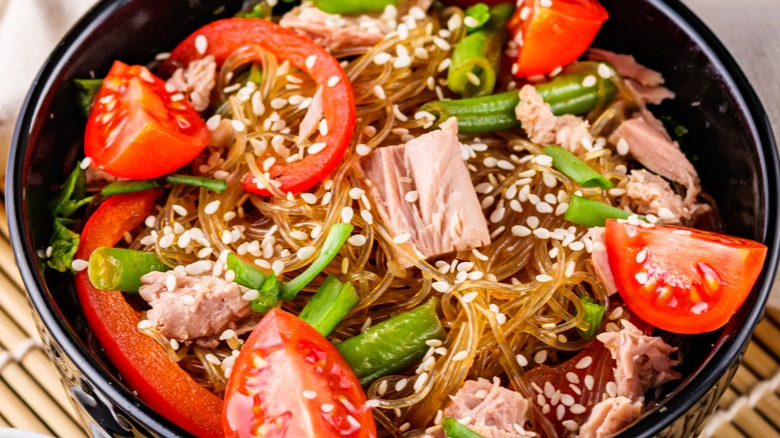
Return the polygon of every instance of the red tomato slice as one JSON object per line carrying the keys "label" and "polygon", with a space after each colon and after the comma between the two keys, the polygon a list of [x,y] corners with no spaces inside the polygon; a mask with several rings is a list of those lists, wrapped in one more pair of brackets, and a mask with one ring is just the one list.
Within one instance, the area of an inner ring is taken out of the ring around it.
{"label": "red tomato slice", "polygon": [[174,94],[165,90],[165,82],[155,76],[145,67],[136,65],[130,66],[116,60],[105,79],[95,99],[88,121],[85,136],[85,152],[95,166],[115,176],[133,179],[146,179],[155,178],[171,172],[187,164],[199,154],[211,140],[205,123],[184,97],[174,101]]}
{"label": "red tomato slice", "polygon": [[366,397],[355,374],[333,345],[313,328],[295,316],[278,309],[272,309],[258,324],[242,348],[231,373],[224,401],[223,422],[226,437],[321,437],[376,437],[376,428],[370,408],[366,406]]}
{"label": "red tomato slice", "polygon": [[608,220],[606,226],[605,241],[611,269],[620,293],[630,310],[649,323],[659,328],[676,333],[689,334],[712,331],[724,325],[745,300],[762,269],[767,250],[766,246],[753,241],[690,228],[670,226],[635,226],[622,221]]}
{"label": "red tomato slice", "polygon": [[[329,126],[329,134],[319,136],[316,142],[325,142],[327,147],[315,154],[308,154],[301,160],[289,164],[280,159],[269,171],[270,177],[282,192],[298,193],[307,190],[325,178],[339,165],[350,143],[353,134],[356,117],[356,111],[351,84],[345,72],[337,60],[321,46],[309,38],[265,19],[233,18],[212,22],[194,32],[177,46],[160,68],[161,75],[170,74],[178,67],[185,66],[189,62],[207,55],[213,55],[218,65],[222,64],[230,54],[242,46],[257,45],[274,54],[280,61],[287,60],[291,66],[309,74],[323,91],[323,115]],[[250,173],[241,182],[246,191],[262,195],[271,194],[267,189],[258,187]],[[199,51],[196,42],[199,38],[207,43],[206,48]],[[314,65],[307,64],[306,59],[315,59]],[[262,164],[264,157],[258,157],[258,165]]]}
{"label": "red tomato slice", "polygon": [[509,24],[514,40],[518,45],[519,56],[516,62],[516,77],[526,77],[547,74],[559,67],[563,67],[576,60],[590,45],[604,21],[608,18],[608,12],[595,0],[552,0],[549,5],[543,5],[545,0],[526,0],[523,6],[517,8],[515,15]]}
{"label": "red tomato slice", "polygon": [[[223,401],[197,382],[176,363],[171,361],[162,347],[154,340],[138,331],[139,317],[121,292],[98,290],[93,286],[86,270],[76,273],[75,285],[83,312],[88,323],[112,363],[132,388],[152,409],[198,437],[221,437],[220,416]],[[105,246],[112,247],[128,232],[142,223],[152,208],[161,191],[145,191],[112,196],[102,204],[89,219],[82,232],[76,258],[87,260],[96,247]]]}

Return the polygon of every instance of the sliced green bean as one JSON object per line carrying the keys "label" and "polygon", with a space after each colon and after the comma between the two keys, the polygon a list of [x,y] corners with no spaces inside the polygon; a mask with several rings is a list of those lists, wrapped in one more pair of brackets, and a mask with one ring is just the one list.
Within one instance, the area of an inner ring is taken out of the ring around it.
{"label": "sliced green bean", "polygon": [[442,421],[442,428],[447,438],[484,438],[482,435],[474,431],[451,417],[445,417]]}
{"label": "sliced green bean", "polygon": [[154,271],[168,271],[169,269],[158,257],[156,253],[120,248],[99,247],[93,251],[89,258],[88,275],[94,287],[103,290],[116,290],[126,292],[137,292],[142,285],[141,276]]}
{"label": "sliced green bean", "polygon": [[[604,226],[607,219],[627,219],[634,214],[634,213],[617,208],[601,202],[596,201],[576,195],[574,195],[570,200],[568,208],[564,216],[566,220],[589,227]],[[644,220],[643,216],[638,216],[639,219]]]}
{"label": "sliced green bean", "polygon": [[397,7],[399,6],[401,0],[313,0],[316,7],[324,12],[331,14],[359,14],[363,13],[383,11],[386,7],[391,5]]}
{"label": "sliced green bean", "polygon": [[508,33],[506,26],[514,11],[514,3],[502,3],[489,9],[489,19],[482,27],[467,36],[454,47],[451,58],[451,65],[448,72],[447,84],[452,91],[463,97],[471,97],[487,95],[493,92],[495,86],[497,74],[500,69],[504,45],[507,39]]}
{"label": "sliced green bean", "polygon": [[608,189],[613,187],[613,183],[608,179],[592,168],[586,163],[565,149],[559,146],[548,146],[544,148],[544,153],[553,158],[553,167],[572,179],[576,182],[584,187],[598,187],[604,189]]}
{"label": "sliced green bean", "polygon": [[587,330],[580,330],[578,329],[584,339],[589,340],[594,338],[600,331],[606,311],[606,306],[598,303],[589,296],[584,294],[580,297],[585,309],[583,317],[584,321],[588,323],[589,326]]}
{"label": "sliced green bean", "polygon": [[354,286],[349,282],[342,284],[336,276],[329,275],[298,316],[316,329],[324,336],[329,336],[338,324],[359,301],[359,297]]}
{"label": "sliced green bean", "polygon": [[227,187],[227,181],[189,175],[171,174],[161,179],[117,181],[107,184],[101,192],[101,195],[106,197],[121,194],[136,192],[150,189],[163,187],[164,183],[178,185],[187,185],[205,188],[214,192],[221,193],[225,191]]}
{"label": "sliced green bean", "polygon": [[169,184],[187,185],[204,188],[219,193],[223,193],[227,187],[227,181],[189,175],[171,174],[164,177],[165,182]]}

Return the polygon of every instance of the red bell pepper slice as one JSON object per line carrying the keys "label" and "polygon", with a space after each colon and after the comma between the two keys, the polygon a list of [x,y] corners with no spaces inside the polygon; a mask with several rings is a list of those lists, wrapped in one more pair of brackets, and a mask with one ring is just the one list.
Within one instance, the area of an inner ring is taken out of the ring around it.
{"label": "red bell pepper slice", "polygon": [[[169,359],[161,346],[151,338],[138,331],[139,317],[120,292],[98,290],[91,284],[86,271],[76,273],[75,284],[81,306],[88,323],[110,360],[129,384],[151,408],[181,427],[197,436],[212,437],[222,436],[221,414],[222,400],[192,379],[190,375]],[[161,191],[154,190],[114,196],[105,201],[89,219],[82,233],[76,258],[86,260],[97,247],[103,246],[112,247],[129,231],[141,224],[152,208]]]}
{"label": "red bell pepper slice", "polygon": [[[353,134],[356,116],[354,97],[349,79],[337,60],[322,47],[310,39],[267,20],[243,18],[232,18],[212,22],[197,30],[176,47],[158,71],[165,76],[171,74],[176,68],[186,66],[191,61],[210,55],[214,56],[219,67],[230,54],[242,46],[257,45],[272,53],[281,61],[288,60],[291,66],[308,73],[323,90],[323,113],[329,127],[328,135],[319,137],[316,142],[326,142],[326,148],[297,162],[276,164],[269,171],[272,180],[278,182],[280,191],[297,193],[307,190],[323,179],[335,169],[341,161]],[[246,191],[263,195],[271,194],[265,189],[259,189],[250,174],[243,179],[243,186]],[[313,55],[317,57],[312,69],[306,65],[306,59]],[[196,49],[196,40],[200,37],[206,37],[205,51],[202,44]]]}

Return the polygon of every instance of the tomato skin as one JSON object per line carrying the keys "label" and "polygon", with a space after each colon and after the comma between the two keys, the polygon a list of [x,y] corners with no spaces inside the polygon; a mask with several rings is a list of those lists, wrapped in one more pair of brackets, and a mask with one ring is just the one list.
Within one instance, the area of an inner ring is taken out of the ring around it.
{"label": "tomato skin", "polygon": [[115,61],[97,95],[89,116],[85,136],[85,154],[92,159],[93,165],[117,177],[136,179],[151,179],[170,173],[190,162],[209,144],[210,136],[205,123],[184,97],[174,102],[170,96],[176,95],[165,90],[165,83],[142,66],[129,66],[119,61]]}
{"label": "tomato skin", "polygon": [[[92,284],[86,270],[76,273],[75,285],[82,310],[87,321],[111,362],[130,385],[150,407],[179,426],[199,437],[221,437],[220,416],[223,401],[198,383],[177,364],[171,361],[161,346],[150,337],[139,332],[137,326],[140,320],[121,292],[97,290]],[[96,247],[105,246],[113,247],[129,231],[141,224],[151,210],[161,191],[153,190],[113,196],[104,202],[89,219],[82,232],[76,258],[87,260]]]}
{"label": "tomato skin", "polygon": [[507,0],[444,0],[443,3],[447,5],[457,6],[465,10],[467,8],[471,6],[475,5],[479,3],[484,3],[489,6],[494,6],[503,3],[507,3]]}
{"label": "tomato skin", "polygon": [[223,425],[225,437],[253,437],[259,435],[267,437],[376,437],[376,428],[370,408],[365,405],[366,397],[357,378],[333,345],[313,328],[293,315],[276,308],[268,313],[256,327],[242,348],[231,373],[224,400]]}
{"label": "tomato skin", "polygon": [[676,333],[691,334],[713,331],[724,325],[745,300],[762,269],[767,250],[766,246],[750,240],[699,230],[674,226],[636,226],[622,221],[608,220],[606,226],[605,241],[611,269],[622,298],[633,313],[656,327]]}
{"label": "tomato skin", "polygon": [[[552,0],[552,6],[546,7],[541,5],[542,0],[526,0],[524,6],[518,7],[513,18],[508,25],[515,42],[522,41],[522,45],[518,45],[518,56],[515,73],[516,77],[528,77],[547,74],[559,67],[563,67],[574,61],[585,52],[592,42],[601,26],[608,17],[607,11],[595,0]],[[530,7],[530,14],[524,19],[526,13]]]}
{"label": "tomato skin", "polygon": [[[270,177],[282,192],[298,193],[307,190],[330,174],[340,163],[351,141],[356,118],[356,111],[352,89],[349,79],[337,60],[320,46],[309,38],[264,19],[244,18],[232,18],[212,22],[197,30],[178,45],[159,69],[161,75],[169,75],[178,67],[207,55],[213,55],[219,67],[229,55],[242,46],[257,45],[274,54],[280,61],[287,60],[291,66],[309,74],[323,91],[323,118],[328,121],[329,131],[327,136],[319,135],[315,142],[325,142],[327,147],[315,154],[308,154],[301,160],[289,164],[280,159],[269,171]],[[253,181],[253,177],[249,173],[242,181],[245,191],[262,195],[270,195],[269,190],[259,188]],[[207,40],[206,50],[202,53],[197,50],[195,39],[202,36]],[[306,59],[316,54],[316,61],[313,67],[307,66]],[[264,157],[258,157],[258,164],[260,168]],[[335,85],[329,82],[334,78],[339,78]]]}

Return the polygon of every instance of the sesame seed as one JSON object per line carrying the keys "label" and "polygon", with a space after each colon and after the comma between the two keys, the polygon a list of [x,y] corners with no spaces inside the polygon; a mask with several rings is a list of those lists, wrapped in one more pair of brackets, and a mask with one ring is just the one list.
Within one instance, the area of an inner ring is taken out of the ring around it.
{"label": "sesame seed", "polygon": [[676,219],[676,216],[669,208],[665,207],[660,207],[657,213],[659,218],[660,218],[667,221]]}
{"label": "sesame seed", "polygon": [[532,232],[530,228],[520,225],[516,225],[511,228],[511,230],[512,234],[518,237],[525,237],[529,236]]}
{"label": "sesame seed", "polygon": [[358,234],[349,237],[347,240],[348,243],[353,246],[358,247],[365,245],[365,244],[367,240],[365,236]]}
{"label": "sesame seed", "polygon": [[451,59],[450,58],[446,58],[442,61],[441,61],[437,67],[437,71],[440,73],[446,70],[450,67],[451,63]]}
{"label": "sesame seed", "polygon": [[534,230],[533,231],[534,236],[540,239],[545,240],[550,238],[550,231],[545,228],[538,228]]}
{"label": "sesame seed", "polygon": [[328,143],[324,142],[317,142],[308,147],[307,151],[310,155],[314,155],[320,152],[326,148]]}
{"label": "sesame seed", "polygon": [[298,250],[296,255],[299,260],[306,260],[313,256],[316,252],[316,248],[312,246],[304,246]]}
{"label": "sesame seed", "polygon": [[315,204],[317,203],[317,199],[316,195],[309,193],[303,193],[299,196],[308,204]]}
{"label": "sesame seed", "polygon": [[207,50],[208,46],[208,42],[207,38],[203,35],[197,35],[194,41],[195,47],[198,53],[201,55],[205,54]]}
{"label": "sesame seed", "polygon": [[194,296],[190,295],[183,295],[179,297],[179,300],[184,304],[188,306],[194,305],[195,301]]}
{"label": "sesame seed", "polygon": [[373,216],[371,212],[367,210],[363,209],[362,209],[360,213],[361,217],[369,224],[373,224]]}
{"label": "sesame seed", "polygon": [[644,248],[642,250],[638,252],[635,259],[637,263],[642,264],[646,260],[647,256],[647,250],[648,249]]}
{"label": "sesame seed", "polygon": [[390,54],[382,52],[374,56],[373,61],[374,63],[378,65],[382,65],[386,63],[392,59],[392,57]]}
{"label": "sesame seed", "polygon": [[546,274],[540,274],[535,277],[536,281],[541,282],[539,283],[544,283],[552,281],[553,278],[550,276]]}
{"label": "sesame seed", "polygon": [[402,378],[396,382],[395,387],[394,387],[396,392],[399,392],[403,390],[406,386],[408,382],[409,381],[405,378]]}
{"label": "sesame seed", "polygon": [[147,319],[145,319],[138,322],[137,327],[140,330],[144,330],[152,328],[154,326],[153,322]]}
{"label": "sesame seed", "polygon": [[309,69],[311,70],[315,66],[317,59],[317,55],[311,55],[306,58],[305,62],[305,66]]}
{"label": "sesame seed", "polygon": [[479,260],[484,261],[488,261],[489,259],[489,257],[483,254],[476,248],[472,249],[472,254]]}
{"label": "sesame seed", "polygon": [[634,275],[634,277],[639,284],[642,285],[646,284],[649,279],[647,273],[643,272],[639,272]]}
{"label": "sesame seed", "polygon": [[475,18],[471,16],[466,16],[463,21],[466,25],[466,26],[470,28],[474,28],[479,25],[479,21]]}
{"label": "sesame seed", "polygon": [[277,260],[273,262],[271,267],[274,272],[277,276],[281,274],[284,270],[285,266],[283,261],[279,260]]}
{"label": "sesame seed", "polygon": [[613,74],[612,70],[608,65],[604,64],[599,64],[597,71],[599,76],[602,78],[606,79],[611,78]]}
{"label": "sesame seed", "polygon": [[617,151],[619,155],[624,156],[628,154],[630,150],[629,144],[628,143],[624,138],[620,138],[617,143],[616,146],[616,151]]}
{"label": "sesame seed", "polygon": [[474,291],[467,293],[462,296],[461,301],[462,303],[466,304],[471,302],[478,297],[478,292]]}
{"label": "sesame seed", "polygon": [[[543,350],[540,350],[534,354],[534,361],[538,364],[544,363],[547,359],[548,355],[548,353],[546,349],[541,349]],[[545,382],[545,384],[546,384],[550,382]],[[550,398],[552,397],[547,397]]]}
{"label": "sesame seed", "polygon": [[468,71],[464,74],[470,83],[477,87],[481,85],[481,80],[477,75],[470,71]]}
{"label": "sesame seed", "polygon": [[576,369],[584,369],[588,367],[592,364],[592,358],[591,356],[587,356],[579,360],[575,366]]}
{"label": "sesame seed", "polygon": [[[576,432],[579,428],[579,426],[576,421],[572,420],[565,420],[561,423],[568,431],[572,432]],[[551,3],[551,0],[546,0],[550,3]],[[542,0],[543,4],[545,0]]]}
{"label": "sesame seed", "polygon": [[246,301],[252,301],[258,298],[259,296],[259,291],[252,289],[250,289],[242,295],[242,299]]}
{"label": "sesame seed", "polygon": [[333,75],[335,76],[331,76],[327,81],[327,85],[330,87],[333,87],[339,83],[341,79],[340,78],[340,77]]}
{"label": "sesame seed", "polygon": [[317,397],[317,393],[315,391],[309,390],[305,390],[303,391],[302,392],[302,396],[306,399],[312,400]]}
{"label": "sesame seed", "polygon": [[436,46],[445,51],[449,51],[451,49],[451,45],[445,40],[440,37],[436,36],[438,37],[434,37],[433,41]]}
{"label": "sesame seed", "polygon": [[341,214],[341,216],[342,222],[346,223],[350,223],[354,216],[354,211],[351,207],[347,206],[346,206],[342,209]]}
{"label": "sesame seed", "polygon": [[409,233],[403,233],[398,235],[393,238],[393,242],[397,244],[402,244],[406,242],[411,238],[411,234]]}
{"label": "sesame seed", "polygon": [[404,197],[407,202],[412,203],[413,203],[417,201],[419,197],[419,192],[415,190],[416,191],[410,191],[406,193]]}
{"label": "sesame seed", "polygon": [[432,288],[438,292],[443,293],[447,292],[449,290],[450,286],[449,282],[443,281],[432,282]]}
{"label": "sesame seed", "polygon": [[350,189],[348,193],[350,198],[356,200],[361,198],[365,193],[366,192],[362,189],[357,187],[354,187]]}
{"label": "sesame seed", "polygon": [[356,147],[356,153],[361,156],[365,156],[369,154],[371,152],[371,148],[364,144],[358,144]]}
{"label": "sesame seed", "polygon": [[393,113],[397,119],[398,118],[401,122],[405,122],[408,121],[408,117],[400,111],[398,105],[394,105],[393,108]]}
{"label": "sesame seed", "polygon": [[583,80],[582,85],[587,88],[595,86],[597,83],[597,79],[595,76],[591,75],[587,75]]}
{"label": "sesame seed", "polygon": [[243,122],[239,120],[231,120],[231,124],[233,128],[236,132],[241,132],[245,131],[245,126]]}
{"label": "sesame seed", "polygon": [[174,351],[178,350],[180,346],[178,341],[175,339],[170,339],[169,342],[169,344]]}
{"label": "sesame seed", "polygon": [[419,375],[415,382],[413,387],[415,391],[415,392],[419,392],[424,386],[427,381],[429,376],[428,372],[423,372],[423,373]]}
{"label": "sesame seed", "polygon": [[325,413],[329,413],[332,412],[335,407],[334,405],[326,403],[325,403],[320,406],[320,410]]}

